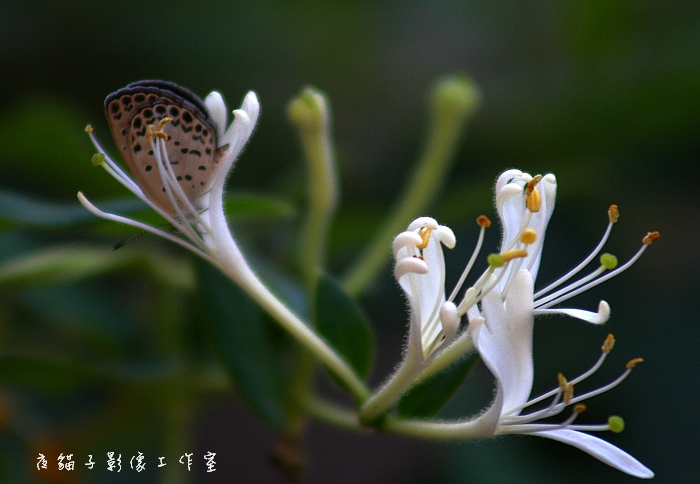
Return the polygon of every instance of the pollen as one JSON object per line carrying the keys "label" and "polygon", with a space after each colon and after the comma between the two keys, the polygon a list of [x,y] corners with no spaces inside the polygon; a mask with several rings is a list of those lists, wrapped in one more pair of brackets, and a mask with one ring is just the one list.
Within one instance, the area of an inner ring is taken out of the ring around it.
{"label": "pollen", "polygon": [[488,228],[491,226],[491,222],[489,218],[488,217],[484,215],[480,215],[476,220],[478,225],[483,228]]}
{"label": "pollen", "polygon": [[611,432],[616,433],[621,433],[624,429],[625,423],[622,417],[618,416],[610,416],[608,419],[608,425]]}
{"label": "pollen", "polygon": [[603,267],[608,270],[614,269],[618,265],[618,261],[617,257],[612,254],[608,253],[603,253],[600,258],[600,262]]}
{"label": "pollen", "polygon": [[170,138],[168,135],[161,130],[168,123],[172,122],[172,118],[166,117],[162,119],[158,123],[154,128],[154,125],[148,125],[146,129],[146,139],[148,143],[152,143],[154,137],[161,138],[166,141]]}
{"label": "pollen", "polygon": [[515,250],[510,250],[500,254],[501,257],[505,263],[507,263],[514,259],[519,258],[525,258],[528,254],[526,250],[522,249],[513,249]]}
{"label": "pollen", "polygon": [[619,218],[619,213],[618,206],[614,204],[613,204],[609,206],[608,212],[609,222],[613,224],[617,222]]}
{"label": "pollen", "polygon": [[85,132],[89,134],[93,133],[93,128],[89,123],[85,128]]}
{"label": "pollen", "polygon": [[656,240],[660,238],[660,234],[658,231],[648,232],[647,234],[643,239],[643,243],[647,245],[649,245]]}
{"label": "pollen", "polygon": [[417,246],[418,249],[422,250],[426,248],[428,244],[432,230],[431,228],[426,227],[422,227],[418,232],[422,240],[422,242],[418,245]]}
{"label": "pollen", "polygon": [[537,234],[535,230],[531,228],[526,228],[522,233],[520,237],[520,240],[523,244],[528,245],[533,244],[537,239]]}
{"label": "pollen", "polygon": [[533,213],[539,212],[541,205],[541,196],[537,188],[533,188],[532,192],[526,197],[526,205],[529,211]]}
{"label": "pollen", "polygon": [[632,370],[635,366],[643,362],[644,361],[643,358],[635,358],[631,360],[626,364],[626,368],[629,370]]}
{"label": "pollen", "polygon": [[557,378],[559,386],[563,393],[564,390],[565,392],[568,382],[564,376],[560,371],[557,375]]}
{"label": "pollen", "polygon": [[608,334],[605,341],[602,346],[601,349],[603,353],[610,353],[610,352],[613,348],[615,343],[615,339],[613,334]]}

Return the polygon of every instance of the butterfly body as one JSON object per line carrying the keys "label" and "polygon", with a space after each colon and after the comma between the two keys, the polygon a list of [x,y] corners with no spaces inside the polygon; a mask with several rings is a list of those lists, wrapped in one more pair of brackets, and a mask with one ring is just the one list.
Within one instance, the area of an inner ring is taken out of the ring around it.
{"label": "butterfly body", "polygon": [[[160,124],[167,154],[167,160],[183,193],[190,203],[194,203],[209,190],[219,168],[222,150],[218,149],[217,130],[202,100],[187,89],[166,81],[138,81],[109,95],[105,101],[106,116],[115,142],[133,178],[147,197],[168,213],[172,213],[174,209],[164,186],[161,174],[151,141],[154,128]],[[161,122],[166,118],[170,118],[170,122]]]}

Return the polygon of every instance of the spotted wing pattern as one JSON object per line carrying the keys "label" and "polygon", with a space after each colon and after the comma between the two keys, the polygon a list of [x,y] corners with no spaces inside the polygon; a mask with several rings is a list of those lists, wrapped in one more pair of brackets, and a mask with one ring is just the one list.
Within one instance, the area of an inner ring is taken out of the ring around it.
{"label": "spotted wing pattern", "polygon": [[164,210],[172,214],[174,210],[165,190],[152,148],[146,137],[147,125],[157,125],[160,120],[166,117],[171,117],[173,121],[163,126],[162,131],[167,134],[166,148],[170,164],[183,191],[189,200],[194,203],[209,190],[220,165],[220,157],[217,151],[217,133],[201,99],[186,89],[172,83],[163,81],[138,81],[109,95],[105,101],[106,114],[113,137],[129,171],[146,196]]}

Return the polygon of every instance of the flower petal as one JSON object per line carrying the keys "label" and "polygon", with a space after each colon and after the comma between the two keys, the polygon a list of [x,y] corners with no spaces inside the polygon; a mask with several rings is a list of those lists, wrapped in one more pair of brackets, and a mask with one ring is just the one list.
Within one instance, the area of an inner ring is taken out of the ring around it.
{"label": "flower petal", "polygon": [[586,322],[599,325],[606,323],[610,316],[610,308],[607,302],[601,300],[599,304],[598,312],[594,312],[578,309],[561,308],[545,309],[536,309],[534,312],[535,315],[562,314],[582,320]]}
{"label": "flower petal", "polygon": [[474,343],[482,358],[503,389],[503,410],[509,412],[525,403],[529,396],[533,381],[532,334],[534,323],[534,318],[532,310],[533,300],[533,281],[529,271],[521,270],[516,275],[510,288],[504,304],[498,291],[494,290],[485,295],[482,301],[482,307],[485,323],[473,337]]}
{"label": "flower petal", "polygon": [[568,429],[558,429],[531,433],[534,435],[548,438],[562,442],[573,446],[587,453],[605,463],[619,470],[635,477],[648,479],[654,477],[654,473],[629,454],[615,446],[597,437],[581,432]]}

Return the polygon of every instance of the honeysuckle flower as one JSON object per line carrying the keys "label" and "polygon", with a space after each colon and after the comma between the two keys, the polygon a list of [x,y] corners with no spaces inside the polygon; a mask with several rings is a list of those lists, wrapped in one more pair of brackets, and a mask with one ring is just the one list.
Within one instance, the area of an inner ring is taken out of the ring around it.
{"label": "honeysuckle flower", "polygon": [[[586,408],[579,402],[611,389],[623,381],[641,359],[632,360],[619,378],[607,385],[577,397],[572,396],[574,385],[591,376],[602,364],[613,343],[612,336],[606,340],[601,357],[591,369],[569,382],[560,374],[559,388],[529,400],[534,377],[532,341],[535,316],[557,313],[598,325],[605,323],[610,317],[610,306],[602,300],[595,311],[559,307],[560,303],[612,277],[631,266],[659,234],[653,231],[644,238],[642,248],[625,264],[617,268],[617,259],[609,254],[602,254],[600,267],[577,281],[563,285],[584,268],[599,254],[619,216],[616,205],[608,211],[609,225],[600,243],[582,263],[554,283],[535,293],[534,284],[540,262],[545,232],[554,208],[556,193],[556,179],[552,174],[533,177],[517,170],[508,170],[497,179],[495,202],[502,225],[503,236],[500,253],[489,256],[489,267],[463,295],[458,305],[454,303],[481,247],[484,229],[491,224],[483,215],[478,220],[482,230],[474,253],[456,287],[446,299],[443,287],[445,267],[440,246],[443,236],[430,240],[434,233],[443,234],[450,230],[431,219],[421,218],[414,222],[405,233],[396,238],[404,252],[397,252],[396,275],[409,300],[411,311],[411,332],[420,328],[430,348],[444,350],[435,360],[447,354],[452,360],[465,352],[463,343],[471,341],[496,380],[496,395],[490,407],[476,418],[461,422],[409,423],[404,429],[444,438],[475,438],[514,433],[535,435],[561,441],[579,448],[619,470],[638,477],[653,477],[652,472],[628,454],[609,443],[583,432],[606,431],[621,431],[624,424],[619,417],[612,417],[605,425],[574,425],[574,419]],[[567,408],[573,408],[571,417],[558,424],[538,422],[559,414]],[[469,322],[467,330],[455,336],[453,325],[466,313]],[[550,398],[552,402],[543,409],[528,411],[530,407]],[[451,237],[444,245],[452,248],[455,239]],[[440,329],[431,333],[424,329],[436,327]]]}
{"label": "honeysuckle flower", "polygon": [[[205,128],[184,117],[180,120],[191,124],[185,129],[181,122],[178,134],[185,142],[191,141],[193,146],[176,146],[172,152],[167,144],[171,139],[168,130],[172,119],[162,117],[156,125],[142,126],[144,120],[153,113],[143,114],[140,126],[145,128],[145,140],[152,150],[154,164],[149,157],[146,166],[135,165],[149,173],[155,166],[160,176],[163,194],[152,186],[153,179],[141,175],[141,184],[145,178],[149,187],[141,186],[110,158],[94,137],[92,127],[88,126],[86,130],[98,152],[93,158],[93,163],[101,165],[122,184],[167,220],[175,230],[174,234],[123,216],[107,213],[94,206],[82,193],[78,193],[79,200],[93,214],[106,219],[130,225],[155,234],[179,244],[210,262],[236,283],[301,344],[335,373],[358,399],[366,399],[368,390],[349,366],[336,352],[269,290],[250,267],[228,227],[224,211],[224,188],[227,177],[239,155],[253,132],[259,113],[259,104],[255,93],[251,91],[245,97],[240,108],[233,111],[233,122],[227,127],[227,108],[219,92],[211,92],[203,102],[181,87],[161,81],[143,81],[127,86],[125,96],[131,96],[130,88],[136,88],[172,101],[166,111],[180,114],[184,111],[206,116],[206,121],[216,133],[218,141],[215,147],[208,146],[201,141]],[[176,175],[170,157],[172,153],[185,153],[192,148],[196,150],[212,148],[218,158],[206,161],[211,166],[200,165],[195,168],[213,174],[212,178],[199,179],[203,188],[194,190],[186,172]],[[141,136],[140,128],[131,123],[123,132],[116,132],[117,136]],[[189,197],[185,191],[192,187],[196,197]],[[139,156],[145,148],[139,146]],[[150,111],[159,111],[157,106]]]}
{"label": "honeysuckle flower", "polygon": [[[468,308],[469,325],[468,332],[474,345],[496,380],[496,396],[490,409],[480,418],[491,422],[493,435],[514,433],[535,435],[561,441],[581,449],[611,466],[636,477],[649,478],[654,474],[630,455],[611,444],[581,431],[620,431],[623,424],[619,417],[614,417],[605,425],[574,425],[574,420],[585,408],[579,402],[617,386],[641,359],[632,360],[621,377],[606,386],[574,398],[573,385],[593,374],[601,365],[613,345],[611,335],[603,347],[603,354],[594,367],[569,383],[560,375],[560,387],[529,401],[534,375],[532,348],[534,317],[541,314],[560,313],[595,324],[602,324],[609,318],[610,310],[608,304],[601,300],[597,313],[575,309],[550,309],[555,305],[605,280],[630,266],[658,236],[657,232],[648,234],[640,251],[626,264],[602,277],[597,276],[616,266],[616,259],[607,253],[601,259],[601,268],[578,281],[547,296],[587,265],[600,251],[618,217],[617,207],[612,206],[609,212],[609,225],[603,239],[590,256],[564,277],[535,294],[534,283],[539,265],[544,235],[554,204],[556,182],[552,174],[539,179],[510,169],[499,178],[496,185],[496,204],[503,227],[502,253],[523,247],[528,254],[494,271],[489,277],[492,289],[482,296],[480,304]],[[560,413],[570,406],[574,409],[571,417],[560,424],[536,422]],[[543,409],[525,412],[531,406],[549,398],[552,402]],[[537,184],[543,185],[544,197],[537,195]]]}
{"label": "honeysuckle flower", "polygon": [[411,223],[407,230],[395,238],[393,245],[394,256],[396,260],[394,275],[407,296],[410,308],[410,322],[408,352],[419,356],[425,360],[443,343],[452,339],[457,332],[458,322],[455,304],[446,301],[444,288],[445,280],[445,267],[442,246],[453,248],[456,241],[452,230],[445,226],[439,225],[433,218],[421,217]]}
{"label": "honeysuckle flower", "polygon": [[259,104],[255,93],[251,91],[246,95],[240,108],[233,111],[233,120],[227,128],[227,108],[220,93],[212,91],[202,103],[217,135],[218,142],[216,147],[220,157],[213,176],[208,182],[207,189],[196,199],[191,199],[186,195],[173,171],[168,148],[168,120],[163,120],[156,126],[148,126],[151,134],[148,138],[155,162],[163,182],[164,195],[155,199],[109,156],[95,138],[92,127],[88,126],[86,130],[97,151],[92,162],[103,166],[113,177],[167,220],[175,230],[175,234],[119,215],[103,212],[89,201],[82,193],[78,193],[79,200],[86,208],[99,217],[130,225],[155,234],[179,244],[218,265],[220,261],[220,239],[227,239],[228,230],[223,209],[223,189],[227,178],[236,160],[253,132],[259,114]]}

